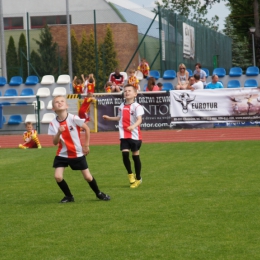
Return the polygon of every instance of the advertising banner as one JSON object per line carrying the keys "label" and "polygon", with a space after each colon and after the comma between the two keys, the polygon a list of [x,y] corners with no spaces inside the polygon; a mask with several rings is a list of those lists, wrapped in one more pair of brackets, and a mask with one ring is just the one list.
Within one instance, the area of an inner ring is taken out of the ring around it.
{"label": "advertising banner", "polygon": [[184,123],[222,123],[229,122],[252,121],[260,121],[260,88],[249,88],[247,89],[234,89],[200,90],[191,91],[187,90],[181,91],[170,91],[170,108],[171,120],[173,124]]}
{"label": "advertising banner", "polygon": [[194,27],[191,26],[185,23],[183,23],[183,57],[189,59],[191,58],[194,59],[195,53],[195,42]]}
{"label": "advertising banner", "polygon": [[[137,102],[143,106],[145,114],[143,116],[143,120],[141,126],[141,130],[164,129],[169,129],[171,120],[170,113],[170,100],[169,93],[165,92],[154,92],[152,93],[138,94],[137,98]],[[121,95],[115,94],[96,97],[97,102],[98,120],[98,131],[113,131],[118,130],[118,122],[113,121],[109,121],[103,120],[102,116],[107,115],[112,117],[116,117],[118,113],[118,108],[123,101],[124,101]]]}

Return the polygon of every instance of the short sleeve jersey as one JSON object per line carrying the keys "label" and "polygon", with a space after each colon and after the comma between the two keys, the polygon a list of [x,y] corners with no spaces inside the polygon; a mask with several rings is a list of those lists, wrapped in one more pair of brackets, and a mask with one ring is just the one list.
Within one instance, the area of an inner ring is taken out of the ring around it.
{"label": "short sleeve jersey", "polygon": [[67,158],[74,158],[81,157],[84,155],[82,149],[80,138],[80,128],[84,123],[85,119],[80,119],[77,115],[68,114],[66,119],[63,121],[58,121],[57,118],[53,119],[51,123],[49,125],[48,131],[48,135],[55,135],[58,133],[58,129],[61,125],[65,127],[65,131],[60,135],[60,140],[58,144],[58,149],[56,153],[57,156],[59,156]]}
{"label": "short sleeve jersey", "polygon": [[112,83],[116,83],[117,85],[120,84],[124,83],[124,76],[120,74],[118,75],[116,75],[115,73],[111,75],[110,80]]}
{"label": "short sleeve jersey", "polygon": [[83,92],[84,87],[83,84],[81,85],[74,85],[75,94],[82,94]]}
{"label": "short sleeve jersey", "polygon": [[135,102],[131,104],[126,104],[122,103],[119,108],[118,115],[119,118],[120,116],[119,125],[119,131],[120,139],[125,139],[142,140],[140,129],[140,125],[137,127],[132,131],[127,130],[128,127],[136,122],[138,116],[142,116],[144,114],[144,110],[142,106]]}
{"label": "short sleeve jersey", "polygon": [[94,93],[95,89],[95,83],[88,83],[87,86],[87,92],[90,93]]}
{"label": "short sleeve jersey", "polygon": [[136,76],[131,76],[130,78],[129,76],[128,83],[129,84],[133,85],[137,90],[138,88],[139,81]]}
{"label": "short sleeve jersey", "polygon": [[223,88],[223,86],[221,82],[218,82],[214,83],[210,83],[204,88],[207,89],[212,89]]}
{"label": "short sleeve jersey", "polygon": [[144,76],[148,76],[150,68],[149,67],[148,63],[142,63],[144,64],[140,63],[138,67],[138,71],[139,70],[142,72]]}

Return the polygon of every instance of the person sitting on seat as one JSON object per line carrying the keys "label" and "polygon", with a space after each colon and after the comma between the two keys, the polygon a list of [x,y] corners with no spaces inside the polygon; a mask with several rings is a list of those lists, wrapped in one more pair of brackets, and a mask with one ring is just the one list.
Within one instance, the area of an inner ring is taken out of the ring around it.
{"label": "person sitting on seat", "polygon": [[218,75],[214,74],[213,76],[212,74],[212,82],[206,85],[205,89],[211,89],[224,88],[222,83],[218,81],[220,80],[219,79]]}
{"label": "person sitting on seat", "polygon": [[149,77],[146,89],[146,91],[160,91],[158,86],[156,84],[155,78],[153,77]]}
{"label": "person sitting on seat", "polygon": [[135,71],[134,69],[130,69],[129,72],[128,84],[129,84],[135,87],[137,91],[140,91],[140,88],[139,81],[135,75]]}
{"label": "person sitting on seat", "polygon": [[123,89],[124,81],[124,77],[120,72],[118,68],[116,68],[114,73],[110,75],[109,81],[112,82],[112,87],[111,92],[119,92]]}
{"label": "person sitting on seat", "polygon": [[138,67],[137,70],[141,71],[143,73],[143,77],[146,78],[147,78],[147,77],[149,74],[150,68],[148,62],[144,59],[146,58],[142,58],[141,61],[141,62]]}
{"label": "person sitting on seat", "polygon": [[200,79],[203,83],[204,86],[206,86],[206,76],[207,76],[205,71],[200,68],[202,67],[200,63],[196,63],[195,66],[194,75],[197,74],[198,74],[200,75]]}

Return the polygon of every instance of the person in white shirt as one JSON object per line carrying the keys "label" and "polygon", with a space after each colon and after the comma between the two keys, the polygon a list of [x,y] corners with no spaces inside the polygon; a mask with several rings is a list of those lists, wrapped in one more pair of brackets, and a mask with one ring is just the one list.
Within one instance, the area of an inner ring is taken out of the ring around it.
{"label": "person in white shirt", "polygon": [[198,74],[196,74],[192,77],[194,77],[195,83],[187,88],[189,88],[189,89],[193,91],[193,90],[200,89],[204,89],[204,87],[203,83],[200,79],[200,75]]}

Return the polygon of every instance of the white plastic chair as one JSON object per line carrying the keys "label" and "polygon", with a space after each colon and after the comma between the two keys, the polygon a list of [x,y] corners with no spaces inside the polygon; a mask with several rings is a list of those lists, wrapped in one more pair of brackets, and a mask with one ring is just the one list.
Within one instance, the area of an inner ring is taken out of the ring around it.
{"label": "white plastic chair", "polygon": [[48,88],[42,87],[44,88],[39,88],[36,94],[36,96],[45,97],[51,96],[50,95],[50,89]]}
{"label": "white plastic chair", "polygon": [[61,75],[58,77],[58,78],[56,83],[59,84],[69,84],[70,82],[70,76],[65,74]]}
{"label": "white plastic chair", "polygon": [[142,80],[144,77],[143,78],[143,73],[141,71],[137,70],[135,73],[135,77],[136,76],[138,80]]}
{"label": "white plastic chair", "polygon": [[[40,110],[43,110],[45,108],[45,104],[41,99],[40,101]],[[37,110],[37,101],[33,101],[33,104]]]}
{"label": "white plastic chair", "polygon": [[47,108],[49,110],[50,110],[54,107],[52,105],[52,101],[51,99],[48,103]]}
{"label": "white plastic chair", "polygon": [[56,119],[56,115],[53,113],[45,113],[42,118],[41,123],[50,123],[55,117]]}
{"label": "white plastic chair", "polygon": [[55,81],[54,76],[52,75],[47,75],[43,76],[43,77],[41,81],[41,84],[45,85],[49,85],[54,83]]}
{"label": "white plastic chair", "polygon": [[120,72],[121,75],[123,75],[125,81],[126,80],[128,79],[128,76],[126,72]]}
{"label": "white plastic chair", "polygon": [[25,124],[27,122],[36,123],[37,119],[36,121],[36,115],[34,114],[28,114],[25,119]]}
{"label": "white plastic chair", "polygon": [[62,87],[56,87],[53,92],[52,96],[58,96],[59,95],[66,96],[67,93],[66,88]]}

